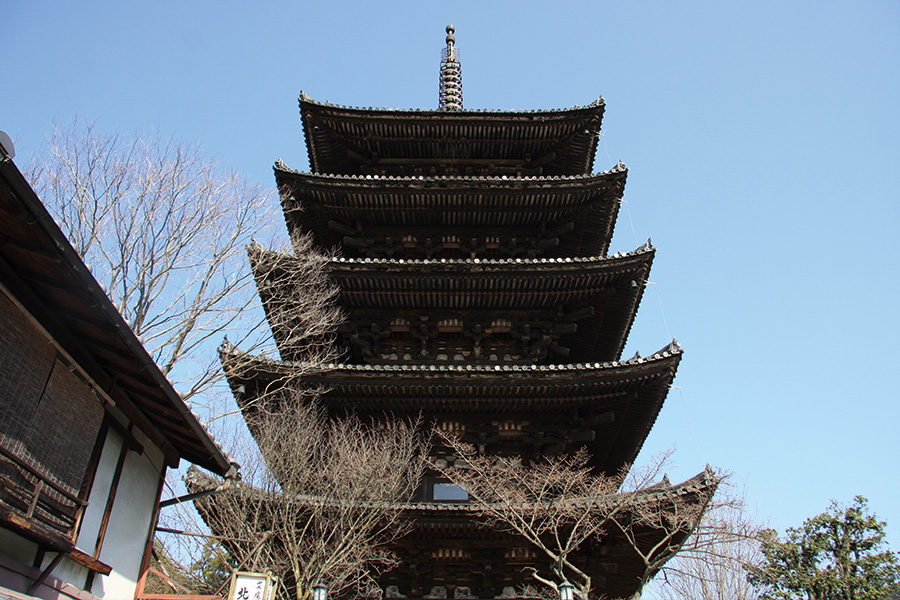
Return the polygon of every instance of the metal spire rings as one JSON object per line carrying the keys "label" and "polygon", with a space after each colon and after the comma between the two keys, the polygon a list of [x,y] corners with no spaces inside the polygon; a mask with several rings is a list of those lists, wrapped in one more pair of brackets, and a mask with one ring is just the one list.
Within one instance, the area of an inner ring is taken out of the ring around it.
{"label": "metal spire rings", "polygon": [[459,52],[455,45],[454,26],[449,24],[446,28],[447,35],[446,40],[446,46],[442,51],[440,74],[439,109],[449,111],[462,110],[463,106],[461,72],[461,64],[459,58]]}

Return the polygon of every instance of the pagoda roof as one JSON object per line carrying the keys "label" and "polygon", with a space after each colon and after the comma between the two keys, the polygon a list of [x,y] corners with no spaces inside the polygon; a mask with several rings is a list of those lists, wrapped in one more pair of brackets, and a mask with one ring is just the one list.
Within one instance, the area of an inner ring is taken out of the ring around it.
{"label": "pagoda roof", "polygon": [[[669,558],[681,547],[696,525],[721,481],[721,477],[708,466],[703,471],[681,483],[672,485],[667,479],[636,492],[631,509],[624,511],[620,522],[627,523],[647,513],[679,515],[684,527],[676,531],[666,531],[656,522],[637,525],[632,531],[637,546],[645,554],[664,552]],[[423,546],[437,549],[463,546],[467,549],[485,548],[491,538],[506,548],[519,547],[524,541],[521,537],[489,528],[480,518],[481,512],[476,504],[431,502],[404,505],[404,514],[415,521],[413,532],[395,542],[394,549],[400,557],[399,573],[389,572],[392,581],[404,581],[407,562],[420,554]],[[585,545],[573,555],[581,567],[591,574],[596,593],[607,598],[631,598],[644,572],[644,562],[636,553],[630,541],[615,527],[610,527],[592,551]],[[532,557],[509,562],[507,568],[522,571],[524,567],[540,564],[544,555],[531,552]],[[526,541],[525,548],[534,549]]]}
{"label": "pagoda roof", "polygon": [[[222,345],[220,352],[227,378],[246,417],[259,406],[256,399],[267,394],[279,394],[286,390],[328,389],[321,400],[332,410],[377,414],[381,412],[446,419],[485,419],[492,415],[516,415],[553,428],[553,420],[559,420],[559,429],[571,432],[581,427],[588,433],[587,447],[594,458],[594,465],[605,472],[614,472],[635,459],[659,412],[673,380],[682,355],[682,348],[675,341],[649,357],[635,357],[626,361],[541,365],[421,365],[315,364],[276,360],[248,354],[229,344]],[[572,420],[574,414],[585,420],[581,426]]]}
{"label": "pagoda roof", "polygon": [[[715,486],[717,478],[713,470],[708,467],[704,471],[679,484],[671,484],[666,480],[654,484],[637,492],[641,495],[640,502],[652,503],[662,498],[672,499],[687,496],[709,490],[710,486]],[[459,512],[464,513],[476,513],[481,512],[477,504],[468,502],[431,501],[433,502],[414,502],[398,504],[402,509],[411,513],[417,513],[424,516],[439,513]],[[214,480],[211,476],[202,473],[203,477]]]}
{"label": "pagoda roof", "polygon": [[479,111],[403,110],[379,108],[356,108],[316,102],[302,93],[299,102],[311,169],[315,172],[349,174],[364,173],[366,167],[423,167],[456,165],[462,168],[483,166],[537,169],[548,175],[582,174],[591,172],[605,105],[602,97],[584,107],[577,106],[569,109],[526,111]]}
{"label": "pagoda roof", "polygon": [[[451,565],[440,551],[446,548],[464,548],[478,551],[483,558],[487,548],[532,548],[524,538],[491,527],[481,520],[482,509],[475,503],[428,502],[396,503],[396,509],[403,511],[404,518],[412,521],[412,531],[391,544],[391,549],[397,552],[400,564],[383,578],[387,584],[409,581],[407,552],[413,550],[417,564],[426,559],[434,563],[434,568],[426,570],[432,577],[439,573],[442,565]],[[580,565],[590,573],[597,592],[611,598],[632,596],[643,574],[644,564],[631,545],[615,527],[611,527],[597,545],[586,544],[574,554]],[[623,523],[633,520],[648,505],[651,510],[690,515],[701,515],[722,479],[708,466],[705,470],[679,484],[670,484],[667,479],[636,492],[633,500],[626,500],[634,507],[622,512]],[[637,526],[634,532],[638,546],[645,555],[669,534],[658,527],[647,524]],[[221,485],[220,480],[192,469],[184,480],[189,492],[194,493],[215,489]],[[218,521],[211,516],[217,512],[222,501],[216,493],[194,501],[205,522],[215,530]],[[236,482],[227,493],[239,493],[268,502],[272,496],[248,484]],[[541,560],[540,556],[532,551],[533,558],[511,562],[493,562],[495,569],[511,569],[521,574],[523,567]],[[680,547],[691,532],[690,527],[685,527],[676,533],[666,546],[669,550]],[[476,568],[471,571],[474,575],[462,584],[478,583],[477,574],[482,571]],[[473,560],[471,553],[458,554],[457,561]],[[316,498],[300,497],[295,501],[302,503],[316,503]],[[431,588],[431,582],[423,582],[425,591]],[[527,577],[520,574],[515,579],[527,581]],[[259,510],[257,514],[271,514],[266,510]],[[479,565],[476,557],[471,566]]]}
{"label": "pagoda roof", "polygon": [[[412,308],[424,305],[433,308],[481,308],[504,309],[534,308],[581,300],[604,290],[610,285],[627,277],[629,287],[640,288],[651,267],[655,249],[648,243],[632,252],[605,257],[577,257],[533,259],[368,259],[336,258],[329,263],[329,273],[340,286],[349,306],[387,306],[399,308]],[[637,305],[639,294],[631,304]]]}
{"label": "pagoda roof", "polygon": [[367,227],[400,228],[402,233],[418,234],[421,229],[460,228],[483,228],[492,235],[509,234],[512,228],[530,229],[534,232],[543,227],[548,231],[572,221],[575,230],[561,237],[561,247],[556,252],[564,255],[604,255],[608,249],[627,175],[627,168],[620,163],[606,172],[590,175],[539,177],[473,176],[393,176],[312,174],[292,170],[279,161],[275,166],[275,176],[281,190],[286,223],[291,232],[312,231],[320,245],[327,247],[340,246],[344,235],[328,224],[334,219],[346,228],[361,227],[361,235],[367,234]]}
{"label": "pagoda roof", "polygon": [[[639,504],[651,504],[663,499],[674,499],[709,492],[717,487],[719,478],[711,467],[707,466],[705,470],[679,484],[671,484],[666,477],[662,480],[636,492]],[[440,513],[460,513],[470,515],[481,513],[481,509],[477,503],[465,501],[441,501],[421,502],[397,502],[393,506],[411,516],[419,515],[424,516]],[[196,493],[221,487],[222,481],[204,472],[192,468],[188,470],[184,479],[190,493]],[[241,488],[243,493],[251,495],[269,495],[251,484],[240,481],[232,481],[227,489]],[[295,501],[315,505],[327,505],[328,501],[315,496],[297,496]],[[215,498],[214,494],[203,498]]]}
{"label": "pagoda roof", "polygon": [[[588,257],[533,259],[333,259],[326,265],[330,276],[340,289],[339,301],[352,320],[355,309],[381,309],[395,312],[402,318],[404,311],[421,309],[444,311],[476,310],[498,311],[499,316],[518,310],[563,311],[584,310],[588,316],[578,320],[577,331],[560,339],[572,350],[575,361],[619,359],[636,314],[656,250],[648,243],[633,252],[605,257]],[[256,244],[250,248],[251,265],[271,324],[291,324],[291,304],[290,273],[303,267],[303,258],[264,249]],[[290,337],[290,331],[275,325],[272,332],[287,358],[290,352],[280,343]]]}

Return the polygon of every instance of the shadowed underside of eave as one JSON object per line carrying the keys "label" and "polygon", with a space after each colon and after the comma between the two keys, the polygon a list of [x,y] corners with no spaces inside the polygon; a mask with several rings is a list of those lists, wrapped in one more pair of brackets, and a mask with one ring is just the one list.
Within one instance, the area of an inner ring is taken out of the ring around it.
{"label": "shadowed underside of eave", "polygon": [[389,413],[397,418],[422,418],[430,425],[463,429],[473,442],[487,443],[488,453],[537,457],[575,451],[584,445],[592,455],[594,468],[611,473],[634,461],[652,427],[666,397],[681,358],[681,349],[675,342],[654,355],[616,363],[593,363],[528,367],[496,366],[439,367],[432,365],[328,365],[323,367],[271,360],[243,353],[233,346],[223,346],[221,353],[226,376],[245,417],[251,419],[260,406],[273,411],[286,398],[309,397],[309,390],[327,390],[320,398],[334,415],[349,412],[378,419]]}
{"label": "shadowed underside of eave", "polygon": [[583,175],[591,172],[605,106],[602,98],[587,106],[561,110],[524,112],[508,111],[428,111],[352,108],[318,103],[301,94],[300,107],[311,170],[318,173],[351,174],[381,173],[394,174],[450,173],[469,174],[513,173],[543,175]]}
{"label": "shadowed underside of eave", "polygon": [[[615,360],[620,358],[639,305],[656,251],[647,244],[633,253],[602,258],[477,260],[422,260],[336,259],[327,263],[327,272],[340,289],[338,301],[347,314],[346,336],[372,337],[373,324],[389,339],[415,335],[424,326],[436,345],[455,336],[460,340],[488,333],[501,342],[515,336],[522,338],[521,328],[527,325],[529,338],[543,337],[569,350],[562,358],[539,353],[517,362],[586,362]],[[295,358],[290,334],[296,329],[293,281],[305,267],[306,258],[266,250],[257,245],[250,249],[251,266],[281,355],[286,359]],[[439,363],[435,356],[412,359],[427,363]],[[486,362],[477,357],[466,362]],[[377,355],[367,362],[379,362]]]}
{"label": "shadowed underside of eave", "polygon": [[88,377],[98,396],[105,395],[162,450],[169,465],[175,466],[181,457],[222,475],[233,467],[225,452],[212,438],[160,371],[34,192],[11,160],[1,160],[0,165],[0,280],[11,296],[53,341],[77,364],[69,365],[79,378]]}
{"label": "shadowed underside of eave", "polygon": [[288,228],[292,234],[311,232],[321,247],[341,247],[344,256],[413,258],[539,256],[604,256],[608,250],[628,170],[621,164],[607,172],[591,176],[527,178],[503,177],[361,177],[308,174],[291,170],[279,163],[274,167]]}

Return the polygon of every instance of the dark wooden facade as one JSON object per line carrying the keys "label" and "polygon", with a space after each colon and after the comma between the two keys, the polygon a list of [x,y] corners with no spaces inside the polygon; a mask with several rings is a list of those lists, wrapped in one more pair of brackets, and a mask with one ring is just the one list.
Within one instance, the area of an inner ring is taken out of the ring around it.
{"label": "dark wooden facade", "polygon": [[[649,243],[629,253],[608,254],[627,173],[622,163],[598,175],[591,172],[605,105],[602,98],[584,107],[543,111],[492,111],[360,109],[318,103],[302,94],[300,108],[312,173],[296,172],[279,161],[274,168],[291,237],[309,233],[319,247],[340,249],[325,267],[340,290],[337,301],[349,317],[335,334],[346,351],[343,362],[310,369],[290,340],[295,308],[291,300],[291,274],[305,258],[252,246],[249,257],[282,359],[251,356],[226,343],[221,358],[238,403],[249,417],[261,395],[288,388],[328,389],[322,399],[332,413],[354,412],[363,416],[421,416],[431,425],[456,432],[483,452],[535,460],[588,447],[596,471],[614,473],[635,459],[666,398],[683,351],[674,341],[654,355],[623,360],[621,356],[645,287],[655,252]],[[435,500],[438,478],[431,473],[405,510],[416,528],[395,546],[403,564],[382,578],[386,597],[433,598],[490,598],[515,595],[528,580],[522,568],[545,560],[524,542],[481,526],[467,503]],[[598,593],[613,597],[632,594],[639,580],[637,561],[613,535],[585,549],[578,560],[593,573]],[[695,502],[716,483],[706,471],[683,485],[653,488],[674,503]],[[442,447],[433,450],[436,459],[454,460]]]}
{"label": "dark wooden facade", "polygon": [[[299,173],[278,162],[275,169],[276,179],[283,196],[285,217],[290,231],[312,231],[324,247],[341,246],[345,257],[392,258],[512,258],[602,256],[607,252],[628,170],[622,164],[601,174],[548,177],[505,177],[419,176],[409,177],[314,174]],[[503,229],[503,244],[495,231],[498,227]]]}
{"label": "dark wooden facade", "polygon": [[[340,287],[340,303],[350,317],[338,332],[348,348],[352,362],[375,364],[532,364],[618,360],[635,316],[655,252],[649,245],[623,256],[534,259],[334,259],[328,266],[332,278]],[[283,359],[296,359],[290,341],[295,325],[291,310],[292,274],[299,259],[253,247],[250,260],[258,280],[265,279],[259,290]]]}

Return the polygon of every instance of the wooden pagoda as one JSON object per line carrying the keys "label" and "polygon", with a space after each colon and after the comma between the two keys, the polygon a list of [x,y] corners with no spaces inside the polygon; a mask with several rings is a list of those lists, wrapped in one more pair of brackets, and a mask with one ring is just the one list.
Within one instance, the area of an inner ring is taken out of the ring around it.
{"label": "wooden pagoda", "polygon": [[[250,417],[259,396],[287,386],[328,389],[321,400],[335,415],[348,410],[364,417],[421,415],[428,424],[457,433],[485,454],[516,455],[530,461],[588,448],[595,471],[613,474],[634,461],[663,404],[683,353],[674,341],[652,356],[620,359],[656,253],[649,243],[629,253],[608,253],[628,171],[622,164],[599,174],[592,169],[605,106],[602,97],[589,105],[562,110],[522,111],[464,111],[458,55],[450,27],[442,63],[440,105],[437,110],[360,109],[315,102],[303,93],[299,101],[311,172],[294,171],[279,161],[274,168],[291,237],[310,233],[319,246],[340,250],[326,265],[348,319],[335,334],[346,351],[344,361],[296,375],[302,357],[290,341],[294,313],[283,276],[300,257],[253,246],[250,259],[281,359],[250,355],[231,345],[222,346],[223,363],[238,403]],[[522,568],[542,560],[526,542],[482,526],[462,493],[431,472],[404,510],[416,527],[395,546],[402,565],[381,578],[388,598],[488,598],[517,596],[530,577]],[[613,534],[586,548],[578,561],[593,573],[598,593],[611,598],[632,595],[644,567]],[[680,485],[658,485],[653,490],[675,503],[703,502],[716,480],[707,471]],[[435,447],[434,460],[455,460],[444,448]],[[646,544],[653,543],[653,531],[646,531]]]}

